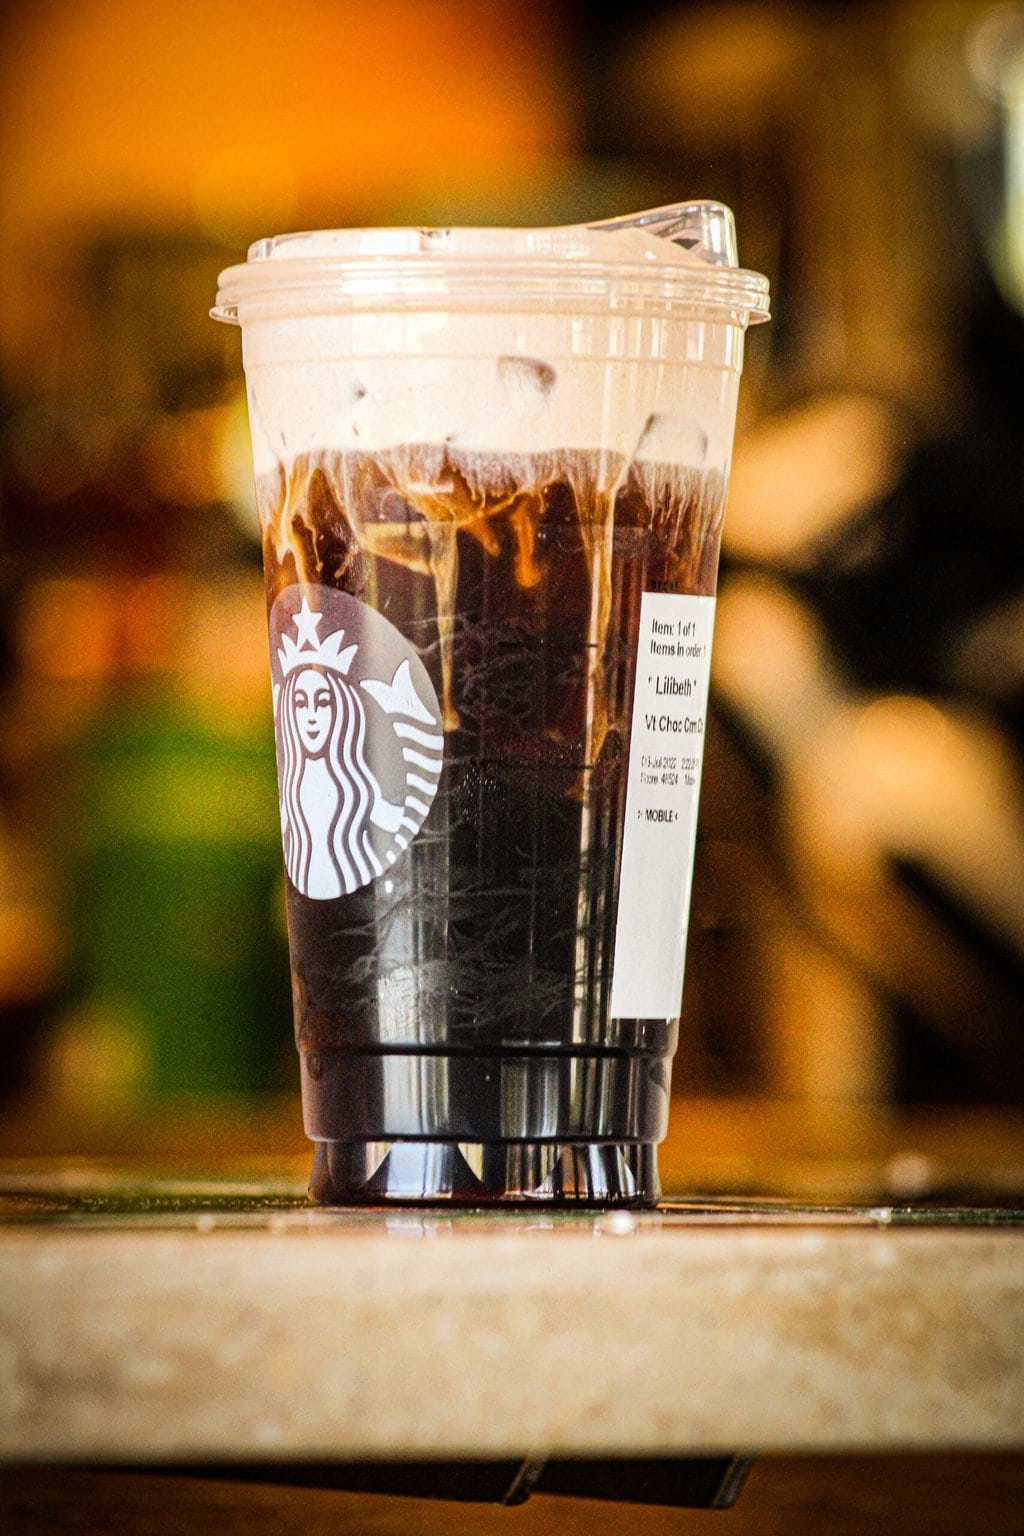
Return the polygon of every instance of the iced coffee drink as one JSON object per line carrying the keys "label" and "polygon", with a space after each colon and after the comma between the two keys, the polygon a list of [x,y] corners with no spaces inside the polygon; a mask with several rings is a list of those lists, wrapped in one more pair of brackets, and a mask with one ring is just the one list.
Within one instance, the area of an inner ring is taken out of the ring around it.
{"label": "iced coffee drink", "polygon": [[678,1025],[717,566],[743,329],[765,307],[764,283],[720,258],[731,232],[724,209],[694,208],[688,248],[646,231],[340,231],[267,242],[223,278],[220,299],[242,322],[263,541],[294,1000],[307,1132],[316,1143],[312,1191],[322,1201],[649,1202],[658,1196],[655,1147],[666,1131],[670,1066]]}

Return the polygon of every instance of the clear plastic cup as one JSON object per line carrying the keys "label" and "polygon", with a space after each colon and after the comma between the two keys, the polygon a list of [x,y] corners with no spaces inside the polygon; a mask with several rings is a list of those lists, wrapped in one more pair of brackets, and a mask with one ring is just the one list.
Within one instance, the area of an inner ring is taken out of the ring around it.
{"label": "clear plastic cup", "polygon": [[767,281],[737,266],[732,216],[724,206],[699,202],[583,228],[329,230],[262,241],[221,277],[215,316],[241,325],[264,553],[294,998],[306,1131],[315,1144],[311,1194],[323,1202],[651,1204],[659,1197],[656,1146],[665,1134],[681,997],[720,537],[746,327],[767,317]]}

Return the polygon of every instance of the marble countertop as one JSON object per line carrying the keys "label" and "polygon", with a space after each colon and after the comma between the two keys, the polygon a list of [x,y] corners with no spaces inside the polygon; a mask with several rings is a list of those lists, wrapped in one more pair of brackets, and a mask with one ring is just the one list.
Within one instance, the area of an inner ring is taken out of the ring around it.
{"label": "marble countertop", "polygon": [[139,1461],[695,1454],[742,1451],[1002,1449],[1024,1446],[1024,1215],[1010,1211],[795,1207],[763,1201],[668,1204],[654,1213],[323,1212],[307,1206],[293,1183],[144,1182],[87,1170],[49,1174],[22,1168],[0,1177],[0,1454],[9,1459]]}

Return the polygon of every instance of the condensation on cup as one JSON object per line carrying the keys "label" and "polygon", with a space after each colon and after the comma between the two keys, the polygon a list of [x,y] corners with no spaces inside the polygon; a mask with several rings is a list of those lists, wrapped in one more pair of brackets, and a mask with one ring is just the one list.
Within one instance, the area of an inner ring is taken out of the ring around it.
{"label": "condensation on cup", "polygon": [[659,1198],[656,1146],[667,1130],[671,1060],[678,1033],[720,538],[746,328],[768,316],[767,280],[738,267],[732,214],[719,203],[691,203],[587,227],[535,229],[382,229],[322,231],[263,240],[221,277],[215,316],[241,325],[265,570],[295,1020],[306,1130],[315,1147],[310,1193],[323,1203],[649,1205]]}

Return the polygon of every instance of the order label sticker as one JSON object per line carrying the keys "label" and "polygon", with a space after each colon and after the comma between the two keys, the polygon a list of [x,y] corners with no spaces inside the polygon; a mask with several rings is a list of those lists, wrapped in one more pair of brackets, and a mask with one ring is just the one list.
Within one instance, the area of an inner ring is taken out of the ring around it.
{"label": "order label sticker", "polygon": [[715,598],[661,593],[642,594],[611,992],[611,1016],[627,1018],[676,1018],[680,1010],[706,720]]}

